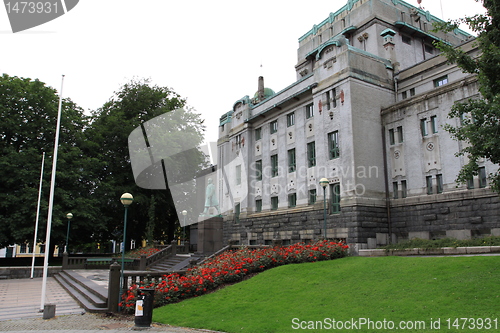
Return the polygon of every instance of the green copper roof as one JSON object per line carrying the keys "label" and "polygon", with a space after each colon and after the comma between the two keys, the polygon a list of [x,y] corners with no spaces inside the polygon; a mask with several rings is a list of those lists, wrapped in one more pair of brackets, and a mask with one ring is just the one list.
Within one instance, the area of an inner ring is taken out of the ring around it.
{"label": "green copper roof", "polygon": [[[275,93],[272,89],[268,88],[264,88],[264,99],[266,99],[274,95],[275,95]],[[257,98],[258,96],[258,91],[254,94],[254,98]]]}

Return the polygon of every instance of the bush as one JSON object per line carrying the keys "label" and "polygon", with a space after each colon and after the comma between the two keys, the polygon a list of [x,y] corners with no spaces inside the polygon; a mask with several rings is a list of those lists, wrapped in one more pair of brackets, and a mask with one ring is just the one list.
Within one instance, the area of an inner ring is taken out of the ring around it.
{"label": "bush", "polygon": [[489,236],[491,237],[478,238],[466,240],[459,240],[452,238],[446,238],[433,240],[429,240],[421,239],[417,238],[395,244],[392,244],[382,247],[382,249],[392,250],[400,250],[416,248],[427,249],[432,249],[446,247],[459,247],[482,246],[500,246],[500,237],[496,236]]}
{"label": "bush", "polygon": [[122,296],[123,302],[119,305],[128,312],[134,310],[138,289],[155,288],[155,298],[154,307],[176,302],[188,298],[202,295],[222,285],[240,281],[248,275],[266,270],[277,266],[295,263],[313,262],[325,260],[330,260],[347,256],[348,246],[342,243],[333,242],[325,240],[309,244],[299,243],[289,246],[259,249],[248,249],[244,248],[233,251],[227,251],[206,261],[202,264],[187,270],[186,274],[182,276],[177,273],[166,275],[158,282],[143,281],[139,284],[134,284]]}

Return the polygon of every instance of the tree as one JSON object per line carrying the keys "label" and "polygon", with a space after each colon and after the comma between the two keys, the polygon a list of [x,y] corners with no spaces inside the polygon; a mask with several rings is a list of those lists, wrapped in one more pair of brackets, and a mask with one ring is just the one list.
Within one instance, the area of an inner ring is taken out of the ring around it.
{"label": "tree", "polygon": [[[454,126],[448,124],[445,128],[456,139],[466,143],[457,156],[468,156],[468,163],[462,167],[457,179],[458,183],[464,183],[474,175],[478,174],[478,161],[483,158],[489,159],[492,163],[499,164],[500,160],[500,0],[484,0],[483,4],[486,9],[485,15],[477,15],[436,25],[435,29],[450,32],[457,28],[460,23],[466,23],[477,35],[475,42],[481,53],[476,57],[471,56],[459,48],[455,48],[443,42],[436,43],[437,47],[442,51],[450,63],[456,63],[464,72],[477,75],[479,89],[482,99],[471,99],[466,102],[454,104],[449,114],[449,118],[461,118],[460,125]],[[489,175],[493,190],[500,193],[500,170]]]}
{"label": "tree", "polygon": [[[107,225],[106,230],[100,235],[101,239],[121,239],[123,226],[123,208],[119,200],[120,196],[126,192],[133,193],[134,201],[129,210],[127,232],[128,238],[140,239],[145,237],[150,241],[153,234],[156,240],[170,240],[174,238],[174,232],[178,224],[177,212],[168,191],[144,189],[136,185],[132,171],[128,147],[128,137],[132,131],[146,122],[165,113],[185,106],[187,102],[170,88],[153,85],[147,80],[138,81],[134,80],[123,85],[104,106],[94,112],[91,126],[84,132],[88,140],[84,151],[97,162],[91,167],[92,178],[95,182],[94,195],[99,198],[99,217]],[[181,115],[183,123],[188,123],[196,129],[198,144],[202,143],[204,126],[200,116],[187,108]],[[176,134],[165,132],[165,140],[174,141],[183,139],[171,137]],[[193,164],[201,166],[203,158],[201,154]]]}
{"label": "tree", "polygon": [[[24,78],[12,77],[4,74],[0,78],[0,230],[0,247],[19,243],[32,242],[34,230],[42,154],[46,153],[43,187],[42,208],[40,216],[39,241],[43,242],[47,215],[47,206],[55,131],[59,98],[55,89],[48,87],[41,81]],[[51,245],[64,244],[66,233],[66,214],[77,207],[92,207],[88,177],[83,174],[87,160],[80,148],[83,143],[83,130],[88,123],[82,109],[68,99],[64,99],[62,106],[62,118],[54,203]],[[78,240],[83,241],[92,233],[87,222],[95,217],[90,209],[84,214],[74,212],[75,218],[72,224],[73,235],[79,234]]]}

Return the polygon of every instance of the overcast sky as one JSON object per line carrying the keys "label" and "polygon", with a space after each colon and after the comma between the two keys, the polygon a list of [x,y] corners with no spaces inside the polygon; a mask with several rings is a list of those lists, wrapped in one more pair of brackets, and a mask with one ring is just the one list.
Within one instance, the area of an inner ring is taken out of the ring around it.
{"label": "overcast sky", "polygon": [[[86,110],[95,110],[104,104],[120,86],[134,78],[150,78],[154,84],[170,87],[188,100],[188,104],[202,114],[208,126],[206,141],[216,141],[219,116],[231,109],[234,102],[245,95],[253,95],[257,89],[257,77],[264,74],[265,85],[277,92],[295,81],[295,64],[299,37],[346,4],[347,0],[319,0],[295,4],[288,0],[256,0],[252,1],[206,0],[177,1],[161,0],[81,0],[75,8],[57,19],[29,30],[13,34],[5,10],[0,8],[0,72],[13,76],[37,78],[60,91],[61,75],[65,74],[63,97],[69,97]],[[482,5],[473,0],[422,0],[422,6],[435,16],[446,19],[462,17],[485,11]],[[417,6],[417,0],[407,0],[411,4]]]}

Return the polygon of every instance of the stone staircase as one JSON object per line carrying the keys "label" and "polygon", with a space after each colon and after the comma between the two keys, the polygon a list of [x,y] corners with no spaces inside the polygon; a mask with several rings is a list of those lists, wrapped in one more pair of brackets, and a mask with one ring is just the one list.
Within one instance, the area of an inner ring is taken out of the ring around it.
{"label": "stone staircase", "polygon": [[188,254],[176,254],[178,255],[168,257],[166,259],[156,263],[147,269],[150,271],[159,272],[177,271],[185,268],[189,265],[189,261],[194,258]]}
{"label": "stone staircase", "polygon": [[108,291],[105,287],[94,282],[71,270],[63,271],[55,275],[54,277],[65,290],[84,308],[89,312],[108,312],[108,307],[107,301],[108,295]]}
{"label": "stone staircase", "polygon": [[[103,283],[96,283],[93,280],[97,271],[93,270],[77,270],[80,272],[69,270],[65,270],[53,276],[57,282],[84,308],[89,312],[108,312],[108,284],[107,277],[109,277],[109,270],[98,270],[100,276],[104,276]],[[182,270],[187,268],[191,259],[199,259],[200,257],[187,254],[177,254],[169,257],[156,263],[147,269],[149,272],[162,273],[168,274],[168,272]],[[141,275],[147,272],[140,272]]]}

